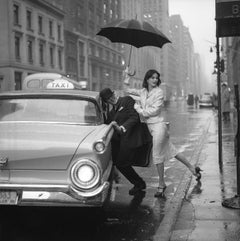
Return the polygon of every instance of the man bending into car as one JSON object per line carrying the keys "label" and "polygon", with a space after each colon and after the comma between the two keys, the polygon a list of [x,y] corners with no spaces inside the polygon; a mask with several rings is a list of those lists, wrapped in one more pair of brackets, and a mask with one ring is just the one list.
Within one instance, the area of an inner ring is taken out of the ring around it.
{"label": "man bending into car", "polygon": [[138,175],[132,166],[133,164],[133,156],[136,148],[144,144],[147,140],[142,138],[138,131],[133,130],[135,126],[140,123],[139,115],[134,108],[134,104],[135,102],[133,98],[129,96],[119,97],[117,93],[109,88],[106,88],[100,91],[100,96],[103,102],[110,104],[113,107],[107,115],[106,124],[112,123],[114,127],[114,133],[111,141],[112,143],[112,154],[113,162],[121,173],[134,185],[132,189],[128,190],[130,195],[135,195],[140,191],[146,189],[146,184],[142,178]]}

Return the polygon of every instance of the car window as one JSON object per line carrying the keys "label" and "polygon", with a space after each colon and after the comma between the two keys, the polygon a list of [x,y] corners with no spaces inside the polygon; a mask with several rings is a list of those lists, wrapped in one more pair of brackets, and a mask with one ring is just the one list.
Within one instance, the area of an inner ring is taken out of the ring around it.
{"label": "car window", "polygon": [[101,121],[100,115],[97,106],[92,102],[87,100],[77,99],[36,98],[17,98],[13,99],[8,99],[0,100],[0,121],[32,121],[55,122],[71,123],[84,124],[95,124]]}
{"label": "car window", "polygon": [[27,87],[31,89],[40,88],[40,80],[38,79],[33,79],[28,82],[27,83]]}
{"label": "car window", "polygon": [[55,79],[31,79],[27,81],[27,88],[30,89],[35,89],[44,88],[46,87],[48,83],[52,82]]}

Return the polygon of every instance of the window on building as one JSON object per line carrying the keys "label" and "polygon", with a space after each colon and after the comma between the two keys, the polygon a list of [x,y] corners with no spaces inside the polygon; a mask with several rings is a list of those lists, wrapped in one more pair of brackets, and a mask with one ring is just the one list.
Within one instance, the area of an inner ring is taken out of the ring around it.
{"label": "window on building", "polygon": [[54,47],[52,46],[51,45],[49,49],[50,59],[50,64],[53,68],[54,64]]}
{"label": "window on building", "polygon": [[42,16],[38,16],[38,30],[41,35],[43,32],[43,17]]}
{"label": "window on building", "polygon": [[53,21],[51,20],[49,20],[49,35],[52,39],[53,37]]}
{"label": "window on building", "polygon": [[112,53],[112,63],[116,64],[116,54],[114,53]]}
{"label": "window on building", "polygon": [[111,20],[113,17],[113,11],[114,10],[110,9],[110,13],[109,16]]}
{"label": "window on building", "polygon": [[62,50],[60,49],[58,49],[58,65],[61,70],[63,68],[62,63]]}
{"label": "window on building", "polygon": [[0,92],[1,90],[3,85],[4,75],[0,75]]}
{"label": "window on building", "polygon": [[86,25],[85,27],[86,23],[85,25],[84,21],[79,20],[79,21],[77,25],[77,30],[82,33],[86,32],[85,31],[85,29]]}
{"label": "window on building", "polygon": [[102,58],[103,58],[103,49],[100,47],[98,47],[99,57]]}
{"label": "window on building", "polygon": [[77,16],[80,17],[81,17],[82,13],[82,7],[78,5],[77,8]]}
{"label": "window on building", "polygon": [[92,85],[92,90],[95,91],[97,90],[97,83],[93,82]]}
{"label": "window on building", "polygon": [[20,53],[20,36],[17,36],[16,34],[15,39],[15,56],[16,60],[20,60],[20,56],[21,58]]}
{"label": "window on building", "polygon": [[110,61],[108,60],[110,60],[110,53],[107,49],[106,52],[106,60]]}
{"label": "window on building", "polygon": [[84,56],[84,43],[83,42],[79,42],[79,54],[80,56]]}
{"label": "window on building", "polygon": [[83,78],[84,74],[84,62],[82,59],[80,62],[80,76],[82,76]]}
{"label": "window on building", "polygon": [[20,24],[19,19],[19,6],[16,4],[14,4],[13,7],[13,20],[15,25],[19,25]]}
{"label": "window on building", "polygon": [[94,7],[93,3],[89,1],[89,18],[92,19],[94,18]]}
{"label": "window on building", "polygon": [[97,76],[97,69],[96,65],[92,65],[92,76],[96,78]]}
{"label": "window on building", "polygon": [[95,56],[95,52],[96,50],[95,45],[91,44],[90,43],[89,51],[90,55]]}
{"label": "window on building", "polygon": [[103,8],[103,13],[106,14],[107,8],[106,3],[104,3]]}
{"label": "window on building", "polygon": [[21,90],[22,88],[22,72],[15,72],[14,75],[15,86],[15,90]]}
{"label": "window on building", "polygon": [[94,21],[92,20],[90,20],[88,24],[89,24],[89,33],[90,35],[94,35],[95,29],[94,25]]}
{"label": "window on building", "polygon": [[57,27],[58,41],[61,41],[62,39],[62,28],[60,24],[59,23]]}
{"label": "window on building", "polygon": [[97,15],[97,20],[96,18],[97,22],[96,22],[100,27],[102,23],[102,16],[99,12]]}
{"label": "window on building", "polygon": [[32,30],[32,12],[29,10],[27,10],[26,14],[27,28],[28,30]]}
{"label": "window on building", "polygon": [[41,42],[39,44],[39,61],[40,65],[44,65],[44,44],[45,43]]}
{"label": "window on building", "polygon": [[73,57],[75,55],[76,51],[76,43],[73,41],[67,41],[66,48],[68,52],[68,54],[72,55]]}
{"label": "window on building", "polygon": [[78,0],[78,6],[82,9],[84,9],[84,0]]}
{"label": "window on building", "polygon": [[31,40],[27,40],[27,53],[28,61],[29,63],[33,63],[33,41]]}
{"label": "window on building", "polygon": [[70,57],[68,57],[67,62],[67,68],[68,72],[76,72],[76,60],[74,58]]}
{"label": "window on building", "polygon": [[122,57],[120,56],[118,56],[118,62],[116,62],[120,65],[122,65]]}

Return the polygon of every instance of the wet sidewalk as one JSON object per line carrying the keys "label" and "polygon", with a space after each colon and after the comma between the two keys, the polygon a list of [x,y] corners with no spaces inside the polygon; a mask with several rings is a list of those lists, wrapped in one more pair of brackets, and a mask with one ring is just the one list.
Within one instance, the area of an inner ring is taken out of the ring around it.
{"label": "wet sidewalk", "polygon": [[[181,191],[183,199],[183,202],[179,202],[177,205],[181,204],[181,208],[172,205],[175,210],[175,220],[173,216],[166,224],[168,224],[169,231],[168,236],[165,232],[165,237],[160,236],[154,240],[189,241],[235,241],[240,240],[240,209],[234,209],[222,206],[222,202],[228,198],[234,197],[237,193],[236,168],[236,159],[234,153],[234,140],[235,136],[233,124],[231,123],[223,123],[222,130],[223,161],[219,164],[218,155],[218,141],[217,116],[211,122],[211,123],[199,157],[198,163],[203,170],[202,178],[200,183],[191,178],[190,186],[180,184],[179,189],[182,185],[186,190]],[[172,221],[172,227],[170,222],[170,221]]]}

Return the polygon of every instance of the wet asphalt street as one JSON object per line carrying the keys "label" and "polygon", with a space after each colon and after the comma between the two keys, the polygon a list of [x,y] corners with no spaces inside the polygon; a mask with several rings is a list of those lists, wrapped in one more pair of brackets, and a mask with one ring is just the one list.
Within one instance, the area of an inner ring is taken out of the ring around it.
{"label": "wet asphalt street", "polygon": [[[114,188],[111,197],[111,201],[105,209],[105,217],[99,214],[97,209],[63,208],[22,208],[14,207],[9,210],[1,210],[0,241],[75,241],[79,240],[90,241],[128,241],[132,240],[143,241],[148,241],[152,240],[164,216],[166,200],[172,197],[187,168],[176,160],[174,158],[165,164],[165,172],[167,188],[166,193],[166,199],[157,199],[153,197],[158,183],[157,172],[154,166],[146,168],[136,168],[147,183],[147,187],[146,191],[134,197],[128,195],[128,190],[132,187],[125,178],[121,177],[119,184],[114,184]],[[191,160],[199,140],[202,136],[207,124],[214,114],[213,109],[198,109],[187,106],[184,101],[180,101],[171,103],[164,112],[166,121],[170,121],[170,130],[172,142]]]}

